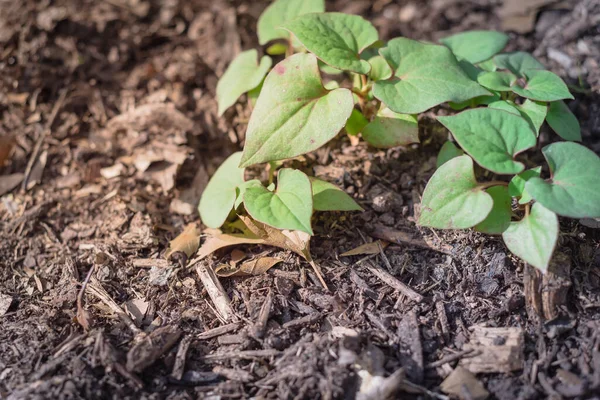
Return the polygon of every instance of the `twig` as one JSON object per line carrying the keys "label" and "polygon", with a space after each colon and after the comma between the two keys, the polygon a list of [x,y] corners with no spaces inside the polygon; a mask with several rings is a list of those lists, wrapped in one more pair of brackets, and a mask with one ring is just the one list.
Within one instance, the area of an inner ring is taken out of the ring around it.
{"label": "twig", "polygon": [[95,264],[93,264],[88,272],[80,290],[77,297],[77,312],[76,316],[77,320],[87,332],[90,328],[89,323],[89,314],[83,307],[83,299],[85,292],[87,286],[90,280],[95,269]]}
{"label": "twig", "polygon": [[49,136],[51,132],[51,128],[58,113],[66,97],[67,89],[63,88],[60,93],[58,98],[52,110],[50,117],[46,123],[44,129],[40,134],[37,140],[27,165],[21,187],[23,191],[26,191],[31,172],[35,163],[37,159],[41,148],[47,136]]}
{"label": "twig", "polygon": [[320,282],[326,291],[329,291],[329,289],[326,283],[323,278],[321,268],[311,259],[309,262],[318,278]]}
{"label": "twig", "polygon": [[469,349],[460,351],[442,358],[442,359],[430,363],[425,366],[426,369],[431,369],[439,367],[443,365],[463,358],[468,354],[470,358],[478,354],[476,353],[470,354],[474,352],[474,349]]}
{"label": "twig", "polygon": [[91,279],[91,283],[87,285],[87,290],[94,295],[108,306],[127,326],[132,332],[136,336],[144,334],[135,324],[131,319],[123,310],[110,296],[102,286],[100,282],[96,278],[92,277]]}
{"label": "twig", "polygon": [[322,318],[324,316],[320,313],[319,312],[311,314],[289,321],[283,324],[282,327],[287,329],[310,324],[316,322]]}
{"label": "twig", "polygon": [[189,347],[192,341],[192,336],[187,335],[183,338],[180,343],[177,352],[174,366],[171,375],[175,380],[181,380],[184,372],[186,358]]}
{"label": "twig", "polygon": [[206,266],[202,263],[199,263],[196,267],[196,271],[208,293],[209,296],[216,308],[216,310],[220,317],[225,321],[236,321],[237,319],[230,305],[230,299],[222,286],[218,278],[212,269],[212,268]]}
{"label": "twig", "polygon": [[269,317],[272,305],[272,293],[269,291],[262,306],[258,316],[257,320],[250,328],[249,333],[253,338],[257,339],[261,339],[264,335]]}
{"label": "twig", "polygon": [[423,301],[423,296],[418,293],[411,288],[407,285],[400,281],[390,274],[383,270],[369,263],[366,263],[366,267],[372,274],[376,276],[385,283],[397,290],[412,300],[418,303]]}
{"label": "twig", "polygon": [[276,356],[282,352],[274,349],[265,349],[263,350],[255,350],[237,351],[229,352],[221,354],[212,354],[204,356],[202,360],[209,361],[217,361],[233,359],[247,359],[266,358]]}
{"label": "twig", "polygon": [[220,326],[201,333],[195,337],[199,340],[207,340],[237,330],[240,326],[240,322],[235,322],[237,323],[233,323],[226,325]]}

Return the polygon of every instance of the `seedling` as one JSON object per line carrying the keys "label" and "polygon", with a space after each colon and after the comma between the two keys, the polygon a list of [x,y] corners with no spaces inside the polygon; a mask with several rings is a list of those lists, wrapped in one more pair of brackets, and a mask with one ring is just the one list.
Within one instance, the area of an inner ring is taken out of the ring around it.
{"label": "seedling", "polygon": [[[466,32],[443,39],[441,45],[400,38],[383,43],[373,25],[360,16],[326,12],[323,0],[276,0],[265,11],[258,21],[259,42],[271,56],[286,56],[276,64],[268,54],[259,59],[256,50],[244,51],[234,60],[216,87],[220,115],[245,94],[253,110],[248,126],[243,152],[234,154],[218,169],[204,192],[199,209],[205,225],[217,229],[233,216],[283,230],[301,231],[312,235],[311,217],[314,211],[335,210],[361,210],[354,200],[334,185],[308,176],[298,170],[283,168],[277,173],[277,182],[244,181],[245,167],[268,163],[272,171],[286,160],[314,151],[343,131],[350,136],[360,136],[372,147],[387,148],[419,142],[417,114],[446,103],[454,110],[468,110],[438,119],[452,134],[456,141],[444,144],[438,158],[438,169],[429,182],[424,193],[419,220],[420,225],[443,229],[473,228],[489,234],[502,234],[508,248],[518,256],[541,270],[546,270],[558,236],[557,214],[576,218],[600,216],[600,158],[578,143],[562,142],[546,146],[542,151],[550,167],[551,179],[543,180],[544,170],[516,159],[519,154],[536,147],[540,128],[544,121],[566,141],[581,141],[579,124],[563,100],[572,98],[565,83],[527,52],[499,54],[509,40],[505,34],[489,31]],[[487,171],[488,180],[482,183],[476,179],[474,161]],[[515,175],[509,183],[497,177],[490,180],[489,175]],[[518,206],[513,207],[512,198],[518,199]]]}

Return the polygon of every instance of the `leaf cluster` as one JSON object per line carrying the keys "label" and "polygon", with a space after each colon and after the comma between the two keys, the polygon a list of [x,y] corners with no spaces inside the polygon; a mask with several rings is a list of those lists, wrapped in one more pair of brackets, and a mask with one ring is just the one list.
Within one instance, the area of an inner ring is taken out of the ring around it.
{"label": "leaf cluster", "polygon": [[[306,175],[298,170],[283,168],[277,173],[277,184],[264,185],[258,180],[244,181],[244,168],[268,162],[274,169],[278,162],[314,151],[343,131],[350,136],[360,137],[373,147],[388,148],[419,142],[418,114],[443,104],[460,113],[436,118],[451,132],[453,140],[445,143],[439,154],[437,168],[423,194],[419,225],[442,229],[475,229],[488,234],[501,234],[508,248],[518,256],[541,270],[546,270],[558,237],[558,215],[575,218],[600,217],[600,159],[591,151],[576,142],[581,140],[579,123],[564,101],[573,98],[566,84],[531,55],[524,52],[501,53],[509,37],[496,31],[465,32],[442,39],[440,44],[422,42],[400,37],[384,43],[371,23],[359,16],[325,11],[324,0],[276,0],[264,11],[258,22],[259,44],[269,45],[260,61],[256,50],[244,51],[233,61],[218,83],[217,98],[221,115],[245,93],[254,108],[248,124],[243,152],[234,154],[219,168],[206,189],[199,207],[203,222],[210,227],[218,228],[233,214],[244,216],[278,229],[294,230],[312,234],[311,217],[315,210],[360,210],[359,206],[339,188]],[[541,149],[547,163],[548,178],[544,165],[529,165],[530,159],[520,155],[536,148],[540,129],[545,121],[564,141],[551,144]],[[481,182],[477,179],[478,174],[493,179]],[[272,57],[284,58],[276,63]]]}

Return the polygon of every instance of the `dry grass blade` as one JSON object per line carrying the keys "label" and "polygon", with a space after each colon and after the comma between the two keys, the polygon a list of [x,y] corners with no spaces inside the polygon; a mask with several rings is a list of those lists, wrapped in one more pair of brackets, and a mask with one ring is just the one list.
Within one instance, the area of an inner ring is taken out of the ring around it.
{"label": "dry grass blade", "polygon": [[366,243],[346,252],[342,253],[341,256],[368,255],[375,254],[380,254],[380,245],[383,250],[390,244],[387,242],[379,241],[369,242],[371,243]]}

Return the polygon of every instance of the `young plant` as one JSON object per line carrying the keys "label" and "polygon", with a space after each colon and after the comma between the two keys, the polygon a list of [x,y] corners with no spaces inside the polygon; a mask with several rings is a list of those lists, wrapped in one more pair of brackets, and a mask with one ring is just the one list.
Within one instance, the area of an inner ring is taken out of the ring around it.
{"label": "young plant", "polygon": [[[579,123],[562,100],[573,98],[563,81],[526,52],[499,54],[509,38],[500,32],[480,31],[463,33],[443,39],[441,45],[400,38],[382,43],[374,26],[360,16],[326,12],[323,0],[275,0],[265,11],[257,24],[260,45],[272,44],[265,50],[269,55],[287,57],[275,64],[267,54],[259,60],[256,50],[244,51],[232,63],[218,83],[217,98],[221,115],[245,93],[253,111],[248,125],[243,152],[232,155],[217,171],[204,192],[199,208],[204,224],[215,229],[235,215],[283,230],[295,230],[312,234],[311,217],[315,210],[360,210],[359,206],[339,188],[289,168],[280,169],[274,186],[272,171],[285,160],[316,150],[344,130],[350,136],[360,136],[372,147],[387,148],[419,142],[417,114],[446,103],[454,110],[470,109],[455,115],[437,118],[452,133],[460,148],[450,142],[443,146],[438,159],[438,170],[431,179],[424,193],[419,224],[444,229],[473,228],[491,234],[502,234],[510,250],[537,268],[546,269],[558,235],[557,215],[576,217],[600,217],[600,161],[594,153],[575,143],[554,143],[542,150],[550,166],[551,180],[542,180],[538,166],[526,170],[525,163],[515,160],[518,154],[536,146],[540,127],[545,120],[564,140],[580,140]],[[256,180],[244,181],[244,168],[267,162],[272,170],[268,187]],[[516,175],[510,183],[499,179],[481,183],[476,180],[473,161],[494,175]],[[513,211],[511,198],[517,198],[522,203]],[[525,214],[520,221],[512,222],[513,215]],[[322,73],[330,77],[324,84]]]}

